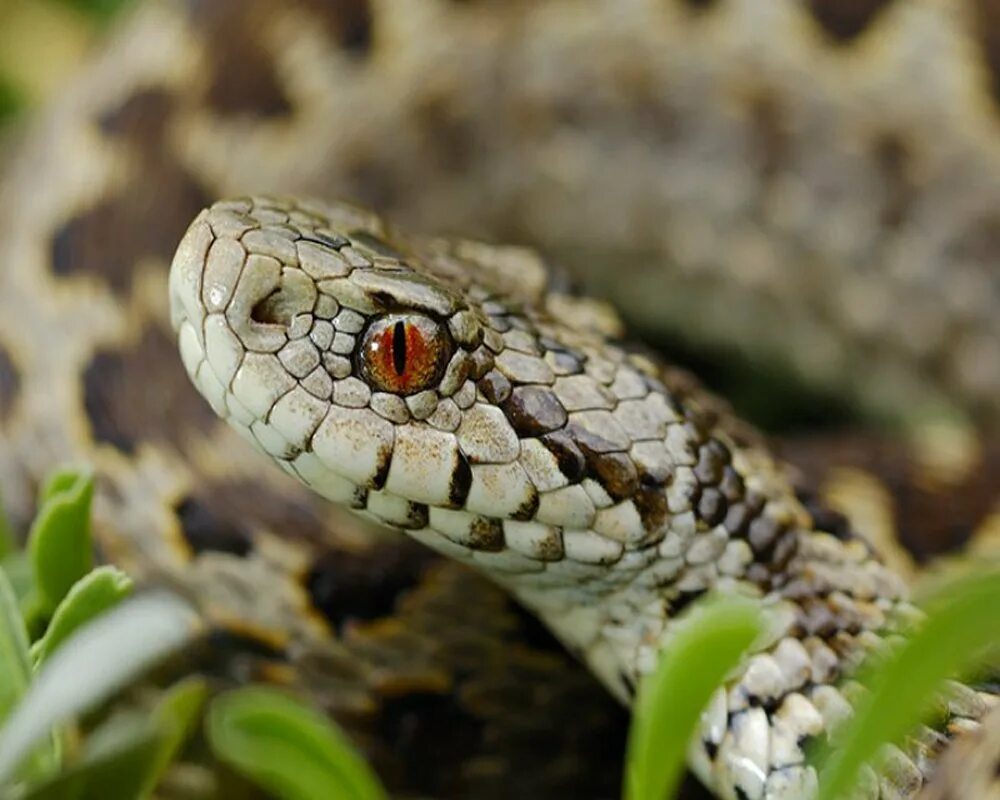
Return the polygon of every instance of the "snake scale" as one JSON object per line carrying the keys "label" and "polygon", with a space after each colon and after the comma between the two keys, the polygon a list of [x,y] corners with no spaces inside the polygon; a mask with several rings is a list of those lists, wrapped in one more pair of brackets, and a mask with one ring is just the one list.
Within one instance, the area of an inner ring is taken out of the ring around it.
{"label": "snake scale", "polygon": [[[95,530],[103,557],[193,597],[226,641],[227,672],[301,687],[345,725],[396,794],[415,796],[615,796],[625,717],[540,627],[487,581],[401,537],[375,534],[340,508],[353,506],[485,571],[519,598],[625,702],[671,632],[669,618],[712,583],[765,594],[784,623],[728,693],[715,697],[691,763],[722,797],[800,797],[811,784],[799,747],[847,707],[832,683],[893,617],[908,613],[902,582],[827,509],[797,492],[764,441],[686,373],[623,344],[621,323],[607,307],[565,290],[533,250],[477,244],[454,234],[532,244],[623,310],[638,329],[780,362],[807,383],[906,424],[934,412],[965,420],[966,431],[903,481],[895,445],[869,438],[785,442],[809,483],[841,460],[856,478],[870,461],[897,477],[904,531],[923,553],[996,526],[995,430],[1000,392],[1000,112],[1000,10],[994,1],[877,0],[752,3],[739,0],[509,3],[484,0],[300,0],[285,2],[143,2],[88,67],[6,150],[0,186],[0,473],[7,508],[23,524],[44,472],[71,457],[96,466]],[[956,688],[947,736],[929,732],[869,789],[886,797],[914,795],[939,750],[991,704],[987,696]],[[404,236],[356,206],[268,199],[259,194],[357,198],[410,228],[453,238]],[[960,746],[997,729],[989,723],[943,756],[935,796],[963,796]],[[238,434],[242,433],[333,504],[266,468]]]}

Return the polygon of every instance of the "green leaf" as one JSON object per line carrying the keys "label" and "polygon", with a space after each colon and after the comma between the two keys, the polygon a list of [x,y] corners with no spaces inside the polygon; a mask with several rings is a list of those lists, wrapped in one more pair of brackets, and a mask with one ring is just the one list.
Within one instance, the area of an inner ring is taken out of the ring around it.
{"label": "green leaf", "polygon": [[152,718],[160,733],[160,744],[156,758],[148,774],[141,796],[146,796],[151,793],[172,761],[190,736],[199,721],[199,716],[208,692],[207,684],[202,678],[189,677],[176,684],[162,697],[153,711]]}
{"label": "green leaf", "polygon": [[93,476],[85,470],[66,468],[56,472],[49,478],[40,495],[40,509],[29,531],[28,547],[34,573],[39,611],[50,616],[74,583],[91,569],[93,562],[90,535],[90,509],[93,492]]}
{"label": "green leaf", "polygon": [[16,596],[5,572],[0,568],[0,724],[4,721],[25,692],[31,680],[31,673],[28,638]]}
{"label": "green leaf", "polygon": [[17,545],[16,538],[10,525],[9,520],[4,510],[2,502],[0,502],[0,560],[4,559],[17,551]]}
{"label": "green leaf", "polygon": [[103,566],[95,569],[76,582],[56,609],[44,636],[33,644],[30,653],[37,668],[45,659],[80,627],[117,604],[132,592],[133,584],[131,578],[119,569],[109,566]]}
{"label": "green leaf", "polygon": [[[4,570],[0,569],[0,723],[4,722],[27,691],[31,681],[31,673],[28,637],[17,600]],[[50,740],[30,754],[25,765],[26,776],[39,776],[53,770],[58,763],[59,753],[56,741]]]}
{"label": "green leaf", "polygon": [[701,714],[716,689],[737,666],[748,649],[763,633],[765,626],[764,613],[757,602],[738,596],[727,595],[709,597],[695,605],[685,618],[678,620],[675,634],[661,653],[656,671],[647,677],[640,685],[630,730],[627,750],[624,796],[627,800],[662,800],[672,796],[683,773],[686,754]]}
{"label": "green leaf", "polygon": [[33,683],[0,732],[0,785],[10,778],[19,764],[37,743],[55,727],[96,706],[140,676],[156,663],[188,644],[200,630],[198,619],[188,604],[176,596],[164,593],[156,593],[128,600],[85,625],[52,654],[36,675]]}
{"label": "green leaf", "polygon": [[325,717],[275,690],[257,687],[248,687],[220,696],[210,706],[207,723],[208,737],[215,755],[282,800],[322,800],[333,797],[344,800],[379,800],[387,796],[371,769],[357,754],[345,736]]}
{"label": "green leaf", "polygon": [[855,713],[835,735],[832,744],[817,759],[820,778],[820,800],[845,797],[856,783],[860,769],[884,743],[899,741],[923,719],[933,707],[942,684],[948,678],[971,666],[1000,641],[1000,573],[994,570],[974,572],[944,584],[924,603],[927,616],[921,625],[897,647],[877,657],[857,674],[857,679],[870,690],[856,702]]}
{"label": "green leaf", "polygon": [[162,743],[159,730],[152,721],[135,713],[114,716],[87,738],[80,761],[68,767],[54,777],[29,789],[23,796],[23,800],[135,800],[142,792],[155,768]]}

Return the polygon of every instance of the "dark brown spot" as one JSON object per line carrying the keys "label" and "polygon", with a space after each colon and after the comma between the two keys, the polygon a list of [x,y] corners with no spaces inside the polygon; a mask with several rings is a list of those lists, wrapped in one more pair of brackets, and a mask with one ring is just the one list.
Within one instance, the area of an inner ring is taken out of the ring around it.
{"label": "dark brown spot", "polygon": [[145,259],[158,259],[167,263],[191,220],[210,200],[208,193],[174,158],[166,135],[174,108],[172,99],[162,90],[152,89],[131,97],[118,108],[102,116],[97,122],[109,135],[121,138],[134,163],[129,180],[110,197],[78,213],[58,229],[52,237],[51,262],[55,275],[95,274],[104,277],[116,292],[124,293],[129,285],[136,264]]}
{"label": "dark brown spot", "polygon": [[501,407],[513,427],[520,437],[538,436],[559,429],[566,423],[567,413],[552,391],[532,386],[522,386],[514,389],[510,397]]}
{"label": "dark brown spot", "polygon": [[469,546],[477,550],[492,552],[498,552],[504,549],[504,540],[502,522],[498,519],[483,517],[476,517],[470,526]]}
{"label": "dark brown spot", "polygon": [[504,375],[497,370],[491,370],[478,381],[477,387],[491,404],[499,405],[505,402],[510,396],[512,389],[510,382]]}
{"label": "dark brown spot", "polygon": [[313,604],[324,616],[335,630],[342,631],[344,625],[352,621],[376,619],[390,615],[394,610],[401,595],[418,583],[424,570],[433,558],[429,551],[414,548],[401,541],[381,544],[361,552],[333,551],[319,559],[308,572],[305,583]]}
{"label": "dark brown spot", "polygon": [[253,547],[245,529],[237,521],[240,517],[220,517],[212,506],[195,497],[185,497],[174,509],[185,539],[194,554],[209,551],[225,552],[242,557],[247,555]]}
{"label": "dark brown spot", "polygon": [[[206,72],[210,77],[206,100],[220,114],[262,117],[282,117],[292,112],[292,105],[279,74],[273,45],[266,36],[274,28],[278,7],[268,0],[218,0],[214,2],[190,2],[193,25],[205,33],[205,40],[211,44],[205,49]],[[288,4],[303,7],[324,30],[330,38],[347,52],[364,55],[371,45],[372,22],[370,9],[366,0],[299,0]]]}
{"label": "dark brown spot", "polygon": [[20,378],[17,368],[6,348],[0,347],[0,419],[7,419],[16,401],[20,391]]}
{"label": "dark brown spot", "polygon": [[713,8],[718,5],[720,0],[681,0],[681,3],[685,6],[696,11],[705,11]]}
{"label": "dark brown spot", "polygon": [[713,487],[707,487],[702,491],[698,504],[698,515],[710,526],[715,526],[723,520],[727,510],[727,503],[721,492]]}
{"label": "dark brown spot", "polygon": [[999,111],[1000,109],[1000,0],[977,0],[976,5],[978,16],[976,29],[982,38],[981,43],[990,89]]}
{"label": "dark brown spot", "polygon": [[582,452],[572,438],[562,431],[557,431],[541,437],[540,441],[554,456],[561,472],[572,483],[579,483],[586,474],[586,460]]}
{"label": "dark brown spot", "polygon": [[850,42],[868,28],[880,12],[894,0],[809,0],[808,6],[813,16],[827,35],[834,41],[841,44]]}
{"label": "dark brown spot", "polygon": [[812,518],[814,527],[818,530],[831,534],[842,540],[847,540],[853,537],[849,520],[845,515],[827,506],[820,498],[810,491],[799,489],[795,492],[798,500],[805,508]]}
{"label": "dark brown spot", "polygon": [[132,453],[142,440],[152,439],[175,447],[194,436],[206,434],[218,424],[218,419],[190,383],[182,368],[174,340],[154,324],[147,328],[135,345],[118,350],[97,352],[85,369],[82,378],[85,408],[95,440],[111,444],[126,453]]}
{"label": "dark brown spot", "polygon": [[622,452],[606,453],[599,453],[590,450],[582,441],[580,447],[586,460],[588,475],[597,479],[613,499],[620,500],[632,497],[637,491],[639,487],[639,480],[637,471],[634,464],[629,456]]}
{"label": "dark brown spot", "polygon": [[735,501],[741,499],[745,493],[745,485],[743,479],[735,469],[728,464],[723,470],[723,477],[719,484],[719,488],[728,501]]}
{"label": "dark brown spot", "polygon": [[665,491],[660,487],[643,487],[632,498],[646,531],[651,532],[661,529],[670,517]]}
{"label": "dark brown spot", "polygon": [[731,460],[730,452],[722,443],[715,439],[709,439],[699,450],[697,463],[694,469],[694,473],[699,482],[703,484],[713,485],[717,484],[722,480],[725,468]]}
{"label": "dark brown spot", "polygon": [[453,471],[449,489],[449,499],[453,507],[460,508],[464,505],[471,487],[472,475],[470,464],[464,455],[460,453],[458,455],[458,461]]}

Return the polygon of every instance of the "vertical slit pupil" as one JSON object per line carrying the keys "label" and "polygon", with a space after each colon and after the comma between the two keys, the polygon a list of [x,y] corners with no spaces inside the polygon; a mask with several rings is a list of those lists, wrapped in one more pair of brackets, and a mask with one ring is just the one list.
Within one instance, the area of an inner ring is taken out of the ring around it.
{"label": "vertical slit pupil", "polygon": [[401,321],[397,321],[394,327],[393,334],[393,343],[392,347],[393,355],[393,366],[398,376],[402,376],[406,369],[407,357],[406,324]]}

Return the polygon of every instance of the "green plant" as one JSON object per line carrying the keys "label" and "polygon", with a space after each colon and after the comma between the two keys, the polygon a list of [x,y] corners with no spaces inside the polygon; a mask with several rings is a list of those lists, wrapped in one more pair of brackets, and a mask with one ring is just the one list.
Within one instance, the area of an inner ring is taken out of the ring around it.
{"label": "green plant", "polygon": [[[23,550],[18,549],[0,513],[0,797],[24,800],[81,800],[92,797],[127,800],[149,796],[202,721],[209,686],[201,677],[189,676],[159,694],[151,707],[136,708],[123,699],[121,691],[141,678],[150,667],[189,643],[201,630],[201,624],[188,604],[163,592],[130,597],[134,583],[125,573],[111,566],[93,566],[89,522],[93,483],[88,470],[67,468],[54,473],[40,492],[39,510]],[[336,796],[351,800],[378,800],[386,796],[374,775],[340,731],[328,719],[273,689],[249,687],[224,694],[210,702],[205,720],[213,755],[281,799],[298,800]],[[96,709],[104,709],[96,725],[81,721]]]}

